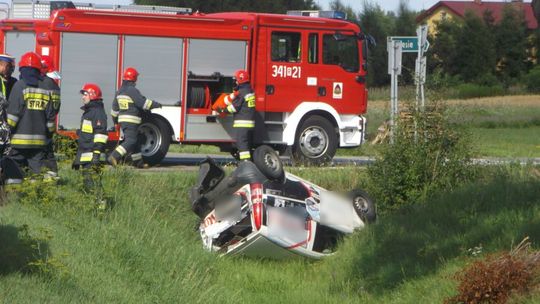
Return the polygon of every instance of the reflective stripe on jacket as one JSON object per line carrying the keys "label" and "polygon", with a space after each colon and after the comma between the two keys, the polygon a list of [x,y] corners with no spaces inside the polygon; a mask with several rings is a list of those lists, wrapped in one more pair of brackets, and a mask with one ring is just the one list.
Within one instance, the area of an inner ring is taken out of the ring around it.
{"label": "reflective stripe on jacket", "polygon": [[150,100],[143,96],[135,86],[135,83],[131,81],[124,81],[117,93],[112,105],[111,116],[120,123],[128,123],[139,124],[143,121],[141,117],[143,111],[147,111],[161,106],[158,102]]}
{"label": "reflective stripe on jacket", "polygon": [[233,113],[233,120],[234,118],[233,127],[236,128],[255,128],[256,102],[256,98],[253,89],[249,83],[245,83],[240,85],[239,84],[238,93],[227,108],[227,112]]}
{"label": "reflective stripe on jacket", "polygon": [[80,108],[84,111],[81,118],[78,143],[79,145],[79,150],[83,152],[96,153],[100,153],[103,151],[108,139],[107,128],[107,117],[104,108],[103,102],[99,100],[94,100]]}
{"label": "reflective stripe on jacket", "polygon": [[46,89],[44,82],[40,80],[37,87],[33,87],[26,84],[24,80],[19,80],[12,89],[7,110],[7,117],[8,123],[12,129],[12,138],[11,145],[16,148],[24,148],[28,149],[35,148],[41,148],[46,145],[46,139],[54,129],[55,123],[55,111],[53,107],[52,98],[50,91]]}

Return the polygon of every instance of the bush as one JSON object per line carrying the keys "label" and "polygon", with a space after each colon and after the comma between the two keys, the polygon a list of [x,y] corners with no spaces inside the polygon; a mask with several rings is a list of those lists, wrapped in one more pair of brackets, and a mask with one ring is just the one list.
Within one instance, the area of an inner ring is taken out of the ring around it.
{"label": "bush", "polygon": [[491,256],[484,260],[480,260],[475,262],[456,275],[456,278],[460,281],[458,288],[459,294],[445,301],[446,304],[470,303],[507,303],[510,296],[514,293],[524,293],[535,284],[535,277],[540,277],[540,252],[532,252],[529,248],[531,243],[527,243],[513,250],[512,252]]}
{"label": "bush", "polygon": [[453,92],[454,98],[462,99],[477,98],[481,97],[498,96],[505,94],[505,89],[500,85],[495,85],[489,86],[470,83],[466,83],[464,84],[460,84],[453,88]]}
{"label": "bush", "polygon": [[449,124],[440,107],[436,106],[423,112],[413,111],[403,113],[398,121],[399,128],[395,128],[394,143],[381,148],[381,153],[376,162],[368,168],[369,186],[378,203],[378,210],[382,213],[418,202],[438,191],[451,189],[455,186],[471,179],[474,175],[470,165],[472,153],[470,142],[467,135]]}
{"label": "bush", "polygon": [[531,70],[528,74],[524,76],[524,82],[526,87],[529,92],[534,93],[540,93],[540,66],[536,66],[535,68]]}

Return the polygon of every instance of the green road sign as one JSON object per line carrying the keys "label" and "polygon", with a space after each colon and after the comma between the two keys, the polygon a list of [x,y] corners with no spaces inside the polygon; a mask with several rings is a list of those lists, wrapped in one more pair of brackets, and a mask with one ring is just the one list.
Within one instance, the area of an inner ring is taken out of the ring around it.
{"label": "green road sign", "polygon": [[393,36],[387,38],[390,40],[400,41],[402,45],[402,52],[418,52],[418,37],[414,36]]}

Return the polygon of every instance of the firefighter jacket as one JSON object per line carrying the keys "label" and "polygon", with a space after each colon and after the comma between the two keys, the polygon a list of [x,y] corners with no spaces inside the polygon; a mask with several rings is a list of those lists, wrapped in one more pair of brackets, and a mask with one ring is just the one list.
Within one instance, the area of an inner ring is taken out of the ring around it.
{"label": "firefighter jacket", "polygon": [[104,108],[104,103],[100,100],[94,100],[81,107],[83,111],[81,119],[80,129],[77,131],[79,136],[78,141],[79,149],[78,153],[81,156],[77,159],[81,162],[88,162],[92,161],[93,153],[101,154],[103,151],[108,139],[107,130],[107,117]]}
{"label": "firefighter jacket", "polygon": [[9,104],[7,110],[7,121],[12,130],[11,147],[21,149],[30,149],[43,148],[46,144],[46,140],[55,129],[55,115],[50,91],[46,89],[45,84],[42,79],[36,79],[36,86],[27,85],[26,81],[21,79],[14,85],[9,98]]}
{"label": "firefighter jacket", "polygon": [[117,93],[112,105],[111,114],[115,123],[127,123],[140,124],[142,121],[142,115],[143,111],[148,111],[155,108],[160,108],[161,104],[155,101],[150,100],[143,96],[135,86],[135,82],[129,81],[124,81]]}
{"label": "firefighter jacket", "polygon": [[14,85],[17,81],[17,79],[11,76],[7,78],[5,78],[2,76],[0,76],[1,85],[2,93],[8,100],[10,93]]}
{"label": "firefighter jacket", "polygon": [[61,105],[60,98],[60,88],[54,79],[50,78],[51,77],[44,76],[45,89],[49,90],[51,94],[51,99],[53,107],[53,109],[55,112],[55,116],[59,113],[60,105]]}
{"label": "firefighter jacket", "polygon": [[234,122],[233,125],[234,128],[255,128],[255,117],[256,113],[255,104],[255,95],[253,89],[249,83],[239,84],[238,90],[233,95],[232,101],[227,106],[227,112],[233,113]]}

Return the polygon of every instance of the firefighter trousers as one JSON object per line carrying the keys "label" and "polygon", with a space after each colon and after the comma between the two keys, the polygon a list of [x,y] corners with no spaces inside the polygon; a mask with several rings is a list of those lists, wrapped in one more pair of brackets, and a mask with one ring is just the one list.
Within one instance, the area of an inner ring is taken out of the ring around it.
{"label": "firefighter trousers", "polygon": [[44,152],[44,160],[43,164],[46,169],[55,173],[59,172],[58,171],[58,167],[57,162],[55,158],[54,151],[54,143],[52,138],[48,138],[47,141],[47,145]]}
{"label": "firefighter trousers", "polygon": [[139,125],[131,123],[120,123],[124,138],[121,144],[113,151],[112,156],[118,161],[123,158],[127,156],[131,156],[132,164],[137,167],[139,167],[143,164],[140,143],[138,133],[138,129]]}
{"label": "firefighter trousers", "polygon": [[13,148],[13,146],[10,152],[10,156],[20,167],[24,169],[29,168],[32,174],[40,174],[43,166],[44,154],[44,148],[23,149]]}
{"label": "firefighter trousers", "polygon": [[238,149],[238,160],[251,160],[251,150],[253,146],[253,132],[254,128],[236,127],[235,128],[234,136],[236,148]]}

